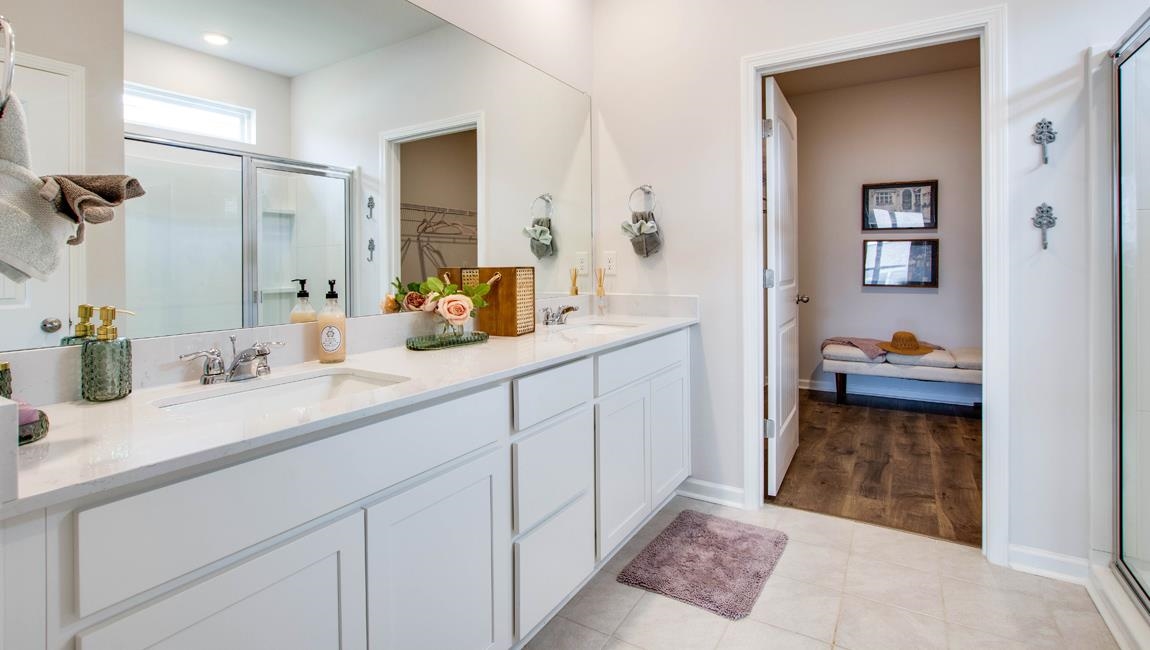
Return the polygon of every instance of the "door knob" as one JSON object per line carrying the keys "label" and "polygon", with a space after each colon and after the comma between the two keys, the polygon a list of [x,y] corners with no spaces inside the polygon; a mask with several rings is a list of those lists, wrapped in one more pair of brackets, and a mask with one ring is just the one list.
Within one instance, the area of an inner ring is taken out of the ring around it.
{"label": "door knob", "polygon": [[795,299],[796,304],[800,304],[800,303],[804,304],[810,302],[810,297],[806,295],[798,294]]}
{"label": "door knob", "polygon": [[62,323],[60,319],[56,318],[44,318],[40,324],[40,329],[46,333],[54,333],[58,331],[62,328]]}

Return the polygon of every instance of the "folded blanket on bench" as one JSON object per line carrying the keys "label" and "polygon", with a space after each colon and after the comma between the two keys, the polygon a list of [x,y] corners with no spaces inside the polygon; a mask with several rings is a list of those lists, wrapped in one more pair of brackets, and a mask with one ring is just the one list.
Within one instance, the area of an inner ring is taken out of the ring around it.
{"label": "folded blanket on bench", "polygon": [[[858,337],[832,337],[823,341],[820,348],[821,351],[830,345],[845,345],[852,346],[862,351],[869,359],[874,360],[885,354],[885,350],[878,346],[879,343],[886,342],[878,339]],[[935,349],[942,349],[941,346],[936,345],[923,341],[919,341],[921,345]]]}

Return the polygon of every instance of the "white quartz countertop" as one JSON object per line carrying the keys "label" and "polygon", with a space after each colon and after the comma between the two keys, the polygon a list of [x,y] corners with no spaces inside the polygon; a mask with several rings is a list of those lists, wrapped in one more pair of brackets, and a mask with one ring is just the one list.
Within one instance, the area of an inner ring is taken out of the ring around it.
{"label": "white quartz countertop", "polygon": [[139,390],[121,400],[106,403],[70,402],[43,406],[52,426],[46,439],[18,449],[18,499],[0,505],[0,516],[4,518],[179,472],[191,472],[256,452],[266,447],[275,449],[324,437],[331,428],[411,406],[678,330],[696,323],[695,318],[614,316],[607,320],[635,326],[601,331],[576,326],[593,321],[572,319],[570,326],[539,327],[534,334],[511,338],[493,337],[483,344],[433,351],[412,352],[400,346],[351,355],[341,364],[306,363],[279,367],[271,355],[272,376],[226,386],[237,386],[313,373],[320,369],[341,368],[408,378],[401,382],[271,414],[225,415],[174,413],[160,409],[155,403],[221,388],[192,382]]}

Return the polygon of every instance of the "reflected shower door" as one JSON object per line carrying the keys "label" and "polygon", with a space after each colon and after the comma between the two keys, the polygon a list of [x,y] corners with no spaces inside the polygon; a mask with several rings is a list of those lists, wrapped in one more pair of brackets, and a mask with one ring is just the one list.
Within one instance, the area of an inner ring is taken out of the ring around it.
{"label": "reflected shower door", "polygon": [[123,306],[137,312],[135,317],[120,320],[121,333],[137,338],[243,327],[243,157],[130,139],[125,141],[125,173],[137,178],[146,189],[146,195],[125,203],[125,294]]}
{"label": "reflected shower door", "polygon": [[348,285],[350,190],[351,176],[342,172],[312,170],[258,160],[255,173],[256,200],[254,226],[254,256],[256,260],[255,325],[271,325],[287,323],[299,287],[292,281],[297,278],[306,279],[311,301],[317,311],[323,307],[329,280],[335,280],[342,307],[349,312],[352,294]]}

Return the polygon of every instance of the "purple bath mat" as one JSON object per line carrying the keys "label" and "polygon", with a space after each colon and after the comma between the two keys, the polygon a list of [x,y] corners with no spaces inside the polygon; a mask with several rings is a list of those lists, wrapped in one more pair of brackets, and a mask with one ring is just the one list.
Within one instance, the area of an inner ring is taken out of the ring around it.
{"label": "purple bath mat", "polygon": [[619,573],[618,582],[652,591],[702,608],[730,619],[741,619],[748,615],[785,548],[788,538],[784,532],[759,527],[685,509]]}

